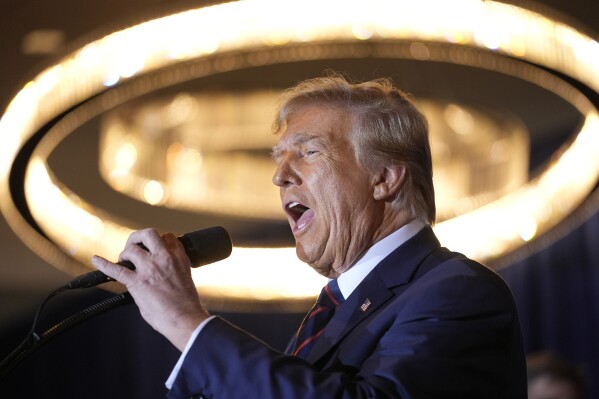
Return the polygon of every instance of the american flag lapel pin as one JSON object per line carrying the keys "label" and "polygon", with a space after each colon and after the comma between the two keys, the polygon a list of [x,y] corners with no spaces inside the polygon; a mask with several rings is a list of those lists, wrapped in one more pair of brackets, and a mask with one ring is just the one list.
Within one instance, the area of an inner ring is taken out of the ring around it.
{"label": "american flag lapel pin", "polygon": [[367,298],[360,307],[360,309],[362,312],[366,312],[372,303],[369,298]]}

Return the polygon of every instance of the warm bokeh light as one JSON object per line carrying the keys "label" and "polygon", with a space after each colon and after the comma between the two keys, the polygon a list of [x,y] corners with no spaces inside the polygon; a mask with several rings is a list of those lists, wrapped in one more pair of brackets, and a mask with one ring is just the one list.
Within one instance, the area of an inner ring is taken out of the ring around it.
{"label": "warm bokeh light", "polygon": [[[312,297],[326,282],[325,278],[315,273],[295,257],[295,248],[264,249],[236,247],[230,257],[220,262],[192,270],[194,276],[206,297],[217,298],[268,300],[305,299]],[[97,216],[90,205],[73,194],[62,190],[57,187],[50,174],[47,165],[40,159],[34,159],[28,171],[26,190],[28,196],[32,197],[32,207],[35,211],[34,217],[42,222],[42,227],[52,233],[51,238],[73,256],[86,259],[93,252],[100,253],[109,259],[117,259],[119,254],[132,230],[123,227]],[[282,280],[280,271],[283,266],[288,274]],[[61,230],[52,230],[51,225],[61,225]]]}
{"label": "warm bokeh light", "polygon": [[155,180],[150,180],[145,183],[143,191],[143,197],[146,202],[152,205],[157,205],[164,201],[166,193],[163,184]]}
{"label": "warm bokeh light", "polygon": [[[9,191],[10,170],[21,148],[46,123],[72,107],[123,83],[164,68],[214,56],[214,62],[194,65],[194,77],[236,68],[341,56],[336,50],[306,46],[283,52],[267,51],[297,45],[324,43],[409,43],[409,52],[400,56],[421,60],[433,60],[438,56],[430,44],[442,44],[451,48],[444,61],[502,71],[505,62],[476,62],[471,53],[458,50],[477,48],[490,54],[505,55],[557,71],[599,92],[599,45],[597,41],[563,23],[522,8],[493,1],[469,0],[424,0],[316,1],[248,0],[201,8],[154,20],[108,35],[66,56],[25,85],[9,105],[0,122],[0,206],[10,225],[33,250],[40,252],[40,246],[52,251],[46,240],[32,229],[18,211]],[[443,244],[477,259],[492,259],[549,230],[580,204],[596,184],[599,173],[599,114],[586,98],[574,88],[556,89],[558,78],[540,70],[532,74],[523,73],[526,80],[555,92],[568,101],[584,115],[585,123],[573,143],[556,156],[542,173],[524,186],[490,204],[438,225],[436,230]],[[120,248],[128,230],[90,206],[53,180],[44,161],[59,139],[50,132],[42,140],[31,159],[25,182],[28,205],[36,221],[53,242],[86,266],[93,252],[113,258]],[[256,296],[306,296],[290,287],[278,291],[283,280],[295,281],[295,269],[290,268]],[[138,160],[126,143],[118,143],[125,149],[112,161],[120,165],[119,173],[126,173]],[[294,264],[293,250],[282,251],[264,250],[277,266]],[[448,111],[448,120],[468,132],[468,116],[456,109]],[[205,166],[211,161],[204,153],[190,152],[187,156]],[[259,283],[249,275],[242,288],[234,285],[232,296]],[[156,81],[154,89],[177,83],[177,75]],[[159,194],[153,182],[149,197],[159,203],[168,193]],[[63,267],[57,256],[45,255],[47,260]],[[198,284],[209,286],[215,277],[205,277]],[[389,45],[387,57],[399,56]],[[354,57],[368,57],[356,47]],[[256,262],[268,266],[262,253]],[[499,158],[505,152],[500,145],[495,152]],[[182,116],[173,112],[173,124]],[[58,123],[65,132],[66,123]],[[232,273],[222,268],[224,274]]]}
{"label": "warm bokeh light", "polygon": [[[287,220],[281,209],[278,190],[271,182],[275,167],[269,154],[278,137],[269,133],[279,92],[260,90],[247,90],[242,92],[218,91],[185,92],[168,97],[162,96],[139,103],[122,106],[102,116],[100,143],[100,170],[104,179],[113,189],[144,202],[201,213],[273,220]],[[490,202],[518,188],[528,180],[528,163],[529,151],[528,134],[523,123],[509,113],[445,101],[418,98],[418,106],[427,117],[430,129],[437,214],[437,222],[460,215]],[[160,181],[161,187],[155,188],[168,191],[168,199],[163,194],[148,198],[148,179]]]}

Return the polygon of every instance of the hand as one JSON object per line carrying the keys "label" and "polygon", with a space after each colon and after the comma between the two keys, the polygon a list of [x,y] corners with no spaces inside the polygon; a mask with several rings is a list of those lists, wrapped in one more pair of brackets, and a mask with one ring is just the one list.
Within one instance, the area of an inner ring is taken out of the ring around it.
{"label": "hand", "polygon": [[[92,262],[97,269],[125,285],[135,301],[144,320],[165,337],[180,350],[184,349],[193,331],[208,315],[202,306],[194,283],[191,276],[191,265],[182,245],[173,234],[169,233],[160,236],[155,229],[144,229],[131,234],[124,249],[119,256],[119,262],[128,260],[136,266],[136,270],[131,270],[98,256],[92,257]],[[143,244],[147,250],[138,245]]]}

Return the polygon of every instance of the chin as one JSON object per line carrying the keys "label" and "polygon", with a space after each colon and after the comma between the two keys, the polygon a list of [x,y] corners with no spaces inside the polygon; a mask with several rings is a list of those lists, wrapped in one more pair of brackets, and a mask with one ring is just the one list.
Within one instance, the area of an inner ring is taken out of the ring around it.
{"label": "chin", "polygon": [[323,262],[324,257],[323,252],[318,250],[318,246],[316,249],[312,246],[307,246],[303,245],[298,241],[296,239],[296,255],[298,259],[307,264],[312,268],[319,274],[329,278],[333,278],[337,277],[337,273],[332,266],[332,262]]}
{"label": "chin", "polygon": [[323,276],[332,279],[338,277],[338,274],[334,268],[329,264],[323,264],[320,262],[305,262],[308,263],[310,267],[312,267],[314,271]]}

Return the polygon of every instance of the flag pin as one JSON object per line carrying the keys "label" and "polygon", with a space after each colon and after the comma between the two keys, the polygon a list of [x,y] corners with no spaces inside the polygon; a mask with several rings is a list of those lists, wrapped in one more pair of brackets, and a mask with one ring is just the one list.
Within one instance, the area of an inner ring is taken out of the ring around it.
{"label": "flag pin", "polygon": [[360,307],[360,309],[362,312],[366,312],[368,308],[369,308],[372,303],[368,297]]}

